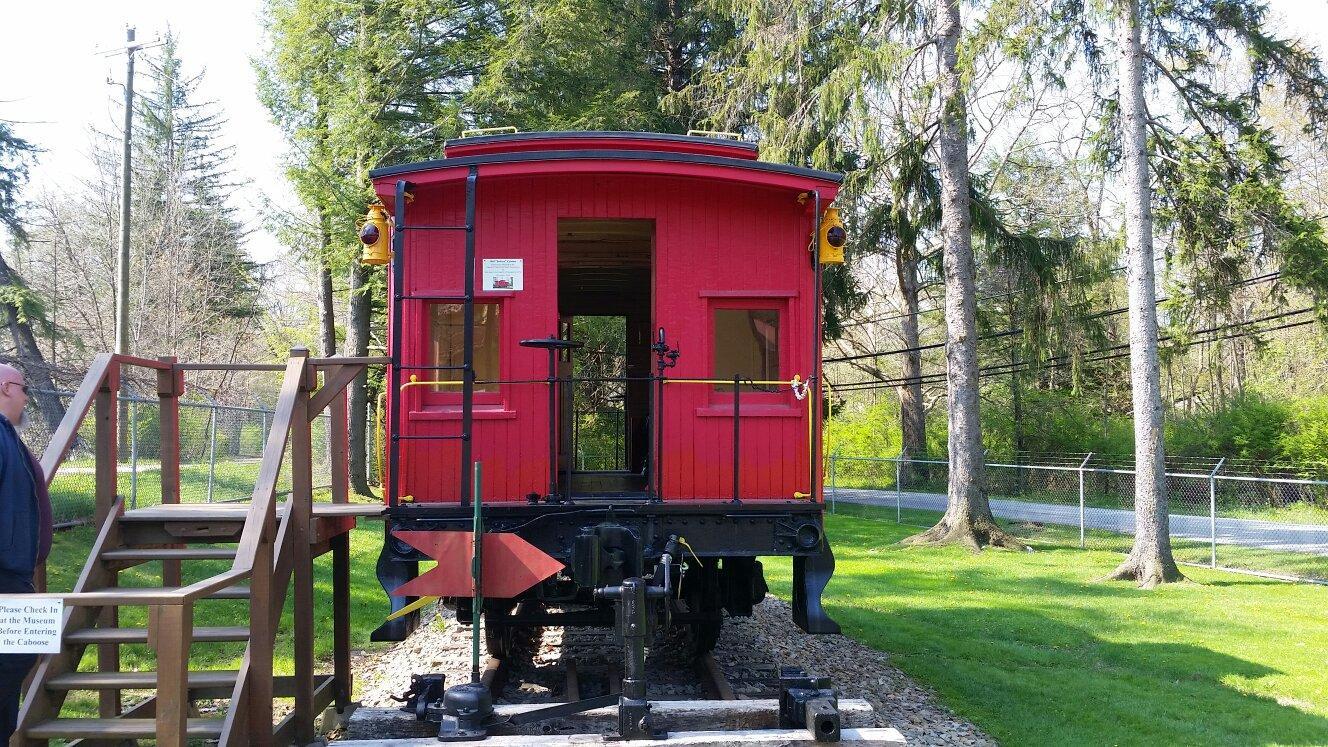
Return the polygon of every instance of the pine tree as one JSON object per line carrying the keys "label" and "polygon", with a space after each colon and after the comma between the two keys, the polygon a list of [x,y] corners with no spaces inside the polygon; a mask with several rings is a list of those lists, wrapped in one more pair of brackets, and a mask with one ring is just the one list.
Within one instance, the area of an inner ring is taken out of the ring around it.
{"label": "pine tree", "polygon": [[[203,74],[185,75],[180,58],[178,39],[168,32],[161,48],[146,58],[142,76],[146,84],[137,100],[137,120],[134,147],[135,190],[134,195],[135,234],[139,266],[145,278],[135,319],[136,338],[155,326],[156,350],[179,353],[198,349],[200,338],[236,323],[244,323],[258,315],[259,276],[241,246],[246,232],[230,202],[235,186],[228,164],[234,149],[218,143],[227,123],[214,102],[198,101],[197,88]],[[147,274],[163,267],[169,270],[147,281]],[[162,315],[150,313],[149,308],[168,310]]]}
{"label": "pine tree", "polygon": [[522,130],[625,130],[681,132],[692,124],[693,116],[683,100],[675,100],[671,106],[660,106],[663,99],[689,85],[713,54],[732,39],[733,23],[705,0],[676,0],[665,3],[617,3],[604,0],[503,0],[495,5],[495,23],[486,28],[482,57],[487,63],[464,101],[480,125],[514,126]]}
{"label": "pine tree", "polygon": [[[9,329],[16,360],[31,388],[33,401],[51,433],[64,417],[64,407],[54,391],[50,367],[39,346],[33,330],[34,323],[54,334],[43,303],[22,278],[0,256],[0,309],[4,314],[4,323]],[[10,233],[16,246],[28,241],[28,233],[20,215],[19,191],[26,181],[29,159],[36,150],[34,146],[14,133],[9,123],[0,120],[0,222]]]}
{"label": "pine tree", "polygon": [[[488,6],[466,3],[442,5],[422,0],[347,3],[336,0],[269,0],[263,11],[269,46],[259,66],[261,98],[285,131],[293,149],[288,171],[311,215],[306,231],[314,235],[322,301],[322,336],[325,347],[333,343],[331,300],[332,276],[344,273],[347,287],[345,354],[366,356],[385,293],[384,273],[359,264],[360,245],[355,222],[375,199],[367,175],[372,168],[440,156],[443,141],[463,128],[459,99],[480,67],[476,38]],[[348,390],[352,488],[363,495],[369,491],[366,439],[371,399],[367,373],[353,381]]]}

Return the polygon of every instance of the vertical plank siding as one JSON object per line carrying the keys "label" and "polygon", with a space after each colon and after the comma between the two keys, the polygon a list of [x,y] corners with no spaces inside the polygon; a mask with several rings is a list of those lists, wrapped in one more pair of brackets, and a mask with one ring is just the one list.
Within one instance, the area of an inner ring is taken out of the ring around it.
{"label": "vertical plank siding", "polygon": [[[780,309],[780,378],[810,374],[814,276],[808,253],[811,211],[788,190],[671,176],[595,174],[505,177],[489,176],[481,166],[477,197],[477,274],[486,258],[524,258],[524,291],[477,294],[477,301],[500,304],[502,380],[543,380],[546,375],[546,352],[517,346],[518,340],[556,335],[558,316],[558,220],[564,218],[654,220],[654,328],[665,327],[670,344],[682,350],[671,378],[711,378],[711,314],[716,302],[739,302],[745,293],[760,304],[776,303]],[[732,395],[707,385],[669,384],[665,396],[664,493],[667,499],[729,499],[732,491]],[[544,383],[501,385],[499,403],[476,403],[474,456],[485,463],[484,501],[522,501],[527,494],[547,492],[547,393]],[[742,408],[742,497],[746,499],[788,499],[808,489],[807,405],[786,389],[776,394],[744,392]],[[405,238],[406,294],[461,294],[464,233],[457,231],[409,231]],[[402,493],[419,502],[458,500],[459,441],[402,441]],[[443,404],[420,387],[408,387],[403,394],[402,435],[456,435],[460,431],[459,408]],[[408,225],[459,225],[464,222],[464,188],[456,183],[421,185],[407,211]],[[428,365],[428,303],[405,301],[402,360],[407,364]]]}

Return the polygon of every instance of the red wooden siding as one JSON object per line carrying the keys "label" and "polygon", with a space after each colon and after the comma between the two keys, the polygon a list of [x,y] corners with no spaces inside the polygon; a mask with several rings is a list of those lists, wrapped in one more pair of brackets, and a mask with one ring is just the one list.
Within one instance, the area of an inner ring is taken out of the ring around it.
{"label": "red wooden siding", "polygon": [[[654,219],[654,327],[665,327],[670,343],[682,351],[670,378],[711,378],[711,313],[716,306],[736,307],[745,299],[780,308],[780,368],[782,379],[813,374],[814,276],[807,249],[812,224],[810,207],[798,203],[794,190],[671,176],[578,173],[543,176],[497,177],[481,166],[477,192],[477,273],[485,258],[524,258],[524,291],[478,294],[477,300],[501,303],[502,352],[500,366],[502,379],[543,379],[546,375],[546,352],[517,346],[518,340],[553,335],[557,326],[558,226],[559,218]],[[665,499],[729,499],[732,491],[732,395],[707,385],[670,384],[665,391],[664,488]],[[544,384],[502,385],[496,402],[475,404],[474,458],[484,463],[484,501],[521,501],[527,494],[548,492],[547,391]],[[790,498],[809,489],[807,404],[785,389],[777,394],[744,395],[742,410],[742,498]],[[464,236],[461,232],[411,231],[406,233],[405,272],[407,294],[461,294]],[[457,501],[459,481],[459,441],[401,441],[401,495],[420,501]],[[464,186],[460,181],[421,184],[407,211],[407,225],[458,225],[464,222]],[[460,406],[441,403],[423,387],[410,387],[403,396],[403,435],[459,433]],[[429,364],[427,302],[405,301],[402,358],[404,364]]]}

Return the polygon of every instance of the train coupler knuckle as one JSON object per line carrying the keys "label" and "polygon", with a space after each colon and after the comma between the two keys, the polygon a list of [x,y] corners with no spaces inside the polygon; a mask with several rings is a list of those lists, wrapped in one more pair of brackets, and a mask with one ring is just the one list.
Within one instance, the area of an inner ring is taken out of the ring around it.
{"label": "train coupler knuckle", "polygon": [[817,742],[836,742],[840,741],[841,721],[836,694],[828,678],[811,676],[798,667],[781,667],[780,674],[779,720],[781,728],[806,728]]}

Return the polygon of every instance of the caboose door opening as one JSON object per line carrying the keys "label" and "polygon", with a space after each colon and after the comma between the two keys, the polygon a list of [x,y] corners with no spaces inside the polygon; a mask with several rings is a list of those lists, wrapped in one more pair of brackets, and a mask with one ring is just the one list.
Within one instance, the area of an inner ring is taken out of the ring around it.
{"label": "caboose door opening", "polygon": [[579,381],[563,389],[560,472],[565,485],[569,477],[573,496],[647,497],[649,460],[651,350],[653,319],[653,278],[654,220],[565,218],[558,221],[558,302],[562,333],[583,346],[567,354],[558,371],[560,378],[572,376]]}

